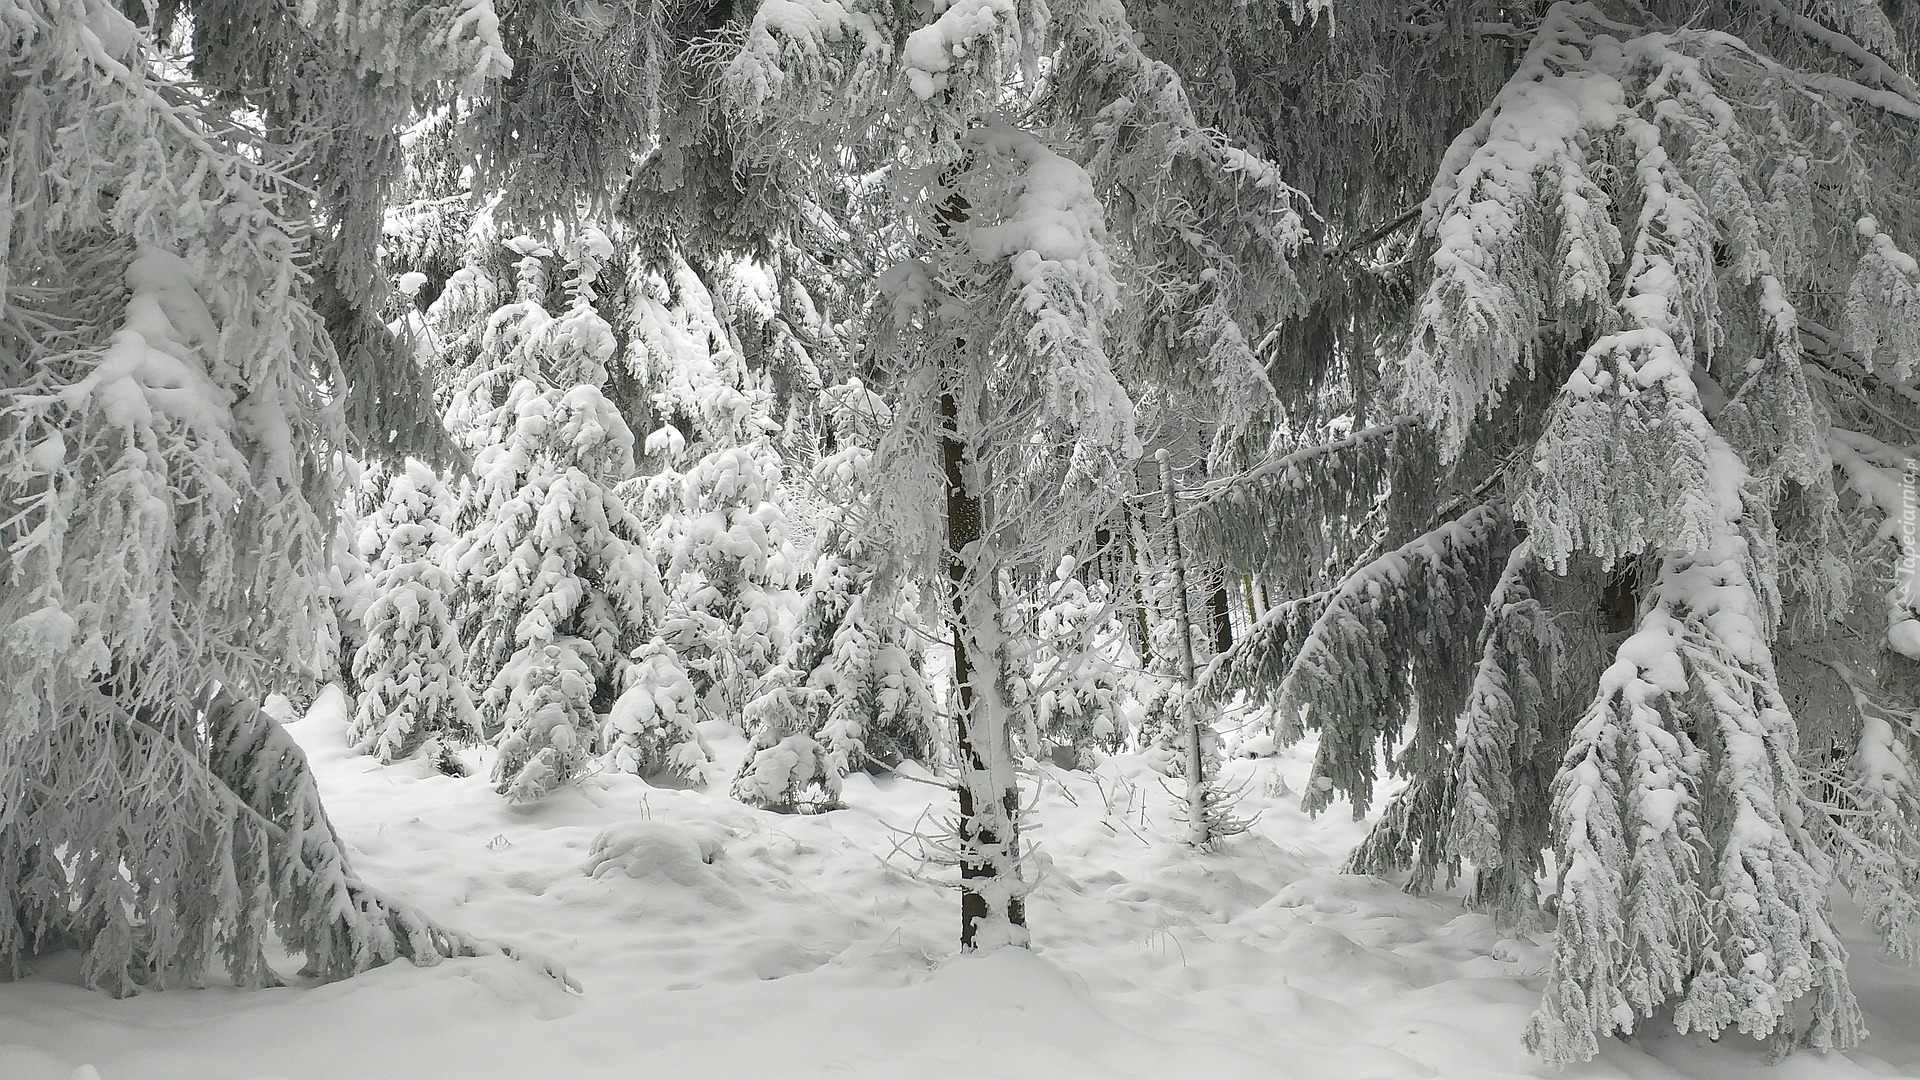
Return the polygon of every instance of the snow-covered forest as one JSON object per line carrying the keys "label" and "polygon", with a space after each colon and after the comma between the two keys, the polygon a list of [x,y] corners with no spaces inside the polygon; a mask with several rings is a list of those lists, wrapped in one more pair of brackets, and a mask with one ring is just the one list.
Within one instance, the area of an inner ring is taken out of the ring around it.
{"label": "snow-covered forest", "polygon": [[1627,1078],[1834,1080],[1920,1074],[1920,2],[1875,0],[0,0],[0,1080],[309,1080],[676,1077]]}

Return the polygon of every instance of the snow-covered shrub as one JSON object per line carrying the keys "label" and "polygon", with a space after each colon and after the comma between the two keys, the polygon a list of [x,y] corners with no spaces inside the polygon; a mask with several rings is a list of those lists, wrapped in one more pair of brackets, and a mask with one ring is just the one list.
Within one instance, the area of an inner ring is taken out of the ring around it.
{"label": "snow-covered shrub", "polygon": [[630,685],[613,704],[604,726],[610,765],[617,770],[644,775],[676,774],[698,784],[709,781],[709,753],[696,725],[700,716],[697,693],[674,649],[657,637],[639,650],[628,677]]}
{"label": "snow-covered shrub", "polygon": [[582,655],[587,652],[581,642],[561,638],[542,642],[518,651],[495,683],[502,696],[502,729],[496,741],[498,750],[492,778],[499,791],[515,804],[540,799],[579,776],[592,755],[594,736],[594,676]]}

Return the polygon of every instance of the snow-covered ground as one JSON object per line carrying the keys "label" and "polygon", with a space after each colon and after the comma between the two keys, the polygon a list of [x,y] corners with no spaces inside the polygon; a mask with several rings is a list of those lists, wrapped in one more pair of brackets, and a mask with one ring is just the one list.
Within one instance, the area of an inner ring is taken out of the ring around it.
{"label": "snow-covered ground", "polygon": [[[909,779],[850,779],[847,809],[811,818],[754,812],[721,795],[651,787],[628,775],[598,774],[530,809],[510,809],[480,777],[453,780],[414,762],[388,768],[346,752],[342,700],[332,691],[293,730],[308,750],[362,875],[466,930],[518,943],[561,961],[586,990],[575,997],[528,966],[498,956],[378,970],[342,983],[246,992],[222,987],[113,1000],[74,985],[77,962],[43,961],[36,977],[0,988],[0,1080],[493,1080],[636,1078],[1159,1078],[1349,1080],[1552,1076],[1519,1045],[1549,952],[1540,942],[1508,937],[1453,898],[1415,899],[1380,881],[1337,873],[1363,826],[1338,813],[1310,820],[1296,809],[1306,753],[1229,765],[1260,817],[1253,832],[1208,855],[1178,847],[1173,795],[1145,764],[1121,758],[1090,774],[1046,769],[1030,826],[1048,871],[1029,905],[1035,948],[958,957],[956,897],[922,875],[912,831],[933,832],[951,797]],[[1847,1057],[1800,1054],[1769,1070],[1758,1045],[1643,1033],[1562,1077],[1821,1080],[1920,1075],[1920,974],[1882,962],[1856,935],[1854,976],[1875,1036]],[[738,739],[718,741],[723,767],[743,752]]]}

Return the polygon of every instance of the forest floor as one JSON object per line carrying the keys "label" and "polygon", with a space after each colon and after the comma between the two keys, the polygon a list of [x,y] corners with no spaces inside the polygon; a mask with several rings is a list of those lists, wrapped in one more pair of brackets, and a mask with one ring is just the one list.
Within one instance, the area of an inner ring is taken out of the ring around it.
{"label": "forest floor", "polygon": [[[576,997],[528,965],[498,956],[383,968],[341,983],[252,991],[221,987],[113,1000],[76,986],[77,960],[52,957],[27,981],[0,987],[0,1080],[599,1080],[603,1078],[1129,1078],[1307,1080],[1562,1078],[1835,1080],[1920,1075],[1920,972],[1884,962],[1847,912],[1855,982],[1874,1036],[1847,1056],[1802,1053],[1769,1067],[1758,1043],[1649,1033],[1610,1042],[1596,1062],[1557,1072],[1528,1057],[1519,1040],[1550,954],[1544,938],[1511,937],[1449,895],[1417,899],[1380,880],[1338,873],[1365,826],[1341,811],[1309,819],[1297,807],[1312,747],[1228,764],[1258,822],[1212,854],[1180,847],[1173,792],[1142,760],[1117,758],[1091,773],[1045,769],[1029,829],[1046,871],[1029,904],[1033,949],[957,956],[957,900],[920,861],[916,832],[933,833],[952,796],[911,779],[852,777],[844,810],[806,818],[755,812],[718,793],[650,787],[634,777],[599,774],[531,809],[508,808],[481,777],[447,778],[416,762],[388,768],[345,751],[343,700],[331,690],[292,730],[307,749],[362,876],[462,929],[546,953],[585,987]],[[743,753],[739,738],[716,737],[723,767]]]}

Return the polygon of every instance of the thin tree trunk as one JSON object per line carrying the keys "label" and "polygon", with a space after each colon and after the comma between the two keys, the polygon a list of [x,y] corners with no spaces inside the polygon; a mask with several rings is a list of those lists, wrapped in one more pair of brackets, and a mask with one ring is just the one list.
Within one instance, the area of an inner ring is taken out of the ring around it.
{"label": "thin tree trunk", "polygon": [[[1005,711],[991,707],[999,689],[991,685],[997,657],[973,655],[982,642],[997,640],[999,627],[978,624],[992,620],[997,583],[991,569],[976,567],[977,550],[967,550],[983,537],[983,509],[980,494],[972,489],[966,477],[966,448],[959,431],[958,406],[951,392],[941,395],[943,473],[946,486],[945,514],[954,676],[960,707],[956,721],[961,889],[961,948],[1007,943],[1025,944],[1024,902],[1019,892],[1018,786],[1013,774]],[[1005,920],[1007,941],[981,941],[982,926]],[[984,604],[978,591],[987,590]]]}
{"label": "thin tree trunk", "polygon": [[1183,690],[1180,711],[1186,738],[1186,796],[1188,820],[1188,841],[1195,846],[1205,845],[1211,839],[1206,812],[1206,784],[1203,748],[1198,713],[1189,697],[1195,680],[1195,663],[1192,645],[1192,621],[1188,596],[1187,562],[1177,525],[1174,478],[1167,451],[1163,449],[1156,453],[1160,474],[1176,605],[1177,655]]}
{"label": "thin tree trunk", "polygon": [[1144,564],[1146,546],[1140,539],[1140,521],[1132,512],[1130,501],[1122,501],[1123,522],[1126,533],[1126,553],[1133,600],[1136,653],[1143,668],[1150,667],[1152,661],[1151,632],[1146,593],[1147,569]]}
{"label": "thin tree trunk", "polygon": [[1217,655],[1228,651],[1232,646],[1234,638],[1227,575],[1223,567],[1218,581],[1209,598],[1210,616],[1213,644],[1213,653]]}

